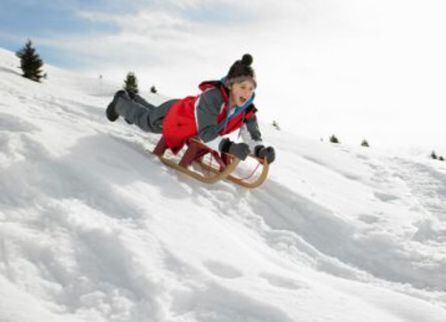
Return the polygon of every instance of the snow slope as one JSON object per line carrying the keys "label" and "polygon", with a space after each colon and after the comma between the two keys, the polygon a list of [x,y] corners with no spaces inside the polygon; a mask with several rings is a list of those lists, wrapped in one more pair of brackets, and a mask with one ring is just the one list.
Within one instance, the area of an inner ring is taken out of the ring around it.
{"label": "snow slope", "polygon": [[[262,124],[264,139],[276,147],[278,157],[271,170],[270,178],[261,188],[251,191],[223,182],[210,186],[192,180],[165,167],[147,151],[157,142],[158,136],[146,133],[121,121],[108,123],[103,110],[119,86],[100,79],[91,79],[49,66],[44,67],[50,77],[40,85],[20,77],[17,60],[11,52],[0,50],[0,322],[37,321],[213,321],[217,322],[250,321],[341,321],[438,322],[446,320],[446,164],[420,156],[390,155],[380,151],[307,140]],[[149,93],[145,97],[156,104],[164,98]]]}

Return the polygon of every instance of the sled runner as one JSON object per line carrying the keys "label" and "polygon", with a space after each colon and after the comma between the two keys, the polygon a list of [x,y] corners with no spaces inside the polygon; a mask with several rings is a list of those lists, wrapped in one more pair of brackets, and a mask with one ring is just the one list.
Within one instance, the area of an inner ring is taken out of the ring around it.
{"label": "sled runner", "polygon": [[[267,178],[269,167],[268,163],[264,160],[251,156],[248,157],[255,160],[256,166],[254,170],[247,176],[240,176],[235,173],[240,161],[239,159],[231,155],[217,152],[196,139],[188,139],[186,143],[186,150],[179,161],[165,156],[165,152],[169,149],[162,136],[154,150],[153,153],[158,156],[162,163],[202,182],[212,184],[224,179],[228,180],[246,188],[254,188],[260,186]],[[261,168],[260,174],[257,173],[259,168]]]}

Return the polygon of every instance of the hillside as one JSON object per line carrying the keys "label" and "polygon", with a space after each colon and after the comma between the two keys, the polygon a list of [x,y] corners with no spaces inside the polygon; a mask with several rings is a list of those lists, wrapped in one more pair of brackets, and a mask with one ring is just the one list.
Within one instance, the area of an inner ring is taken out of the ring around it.
{"label": "hillside", "polygon": [[[421,156],[391,155],[383,151],[338,145],[304,139],[273,128],[267,119],[261,125],[265,140],[276,148],[277,160],[272,166],[270,177],[262,187],[251,191],[223,182],[208,186],[192,180],[165,167],[147,151],[153,148],[159,138],[122,122],[108,123],[103,112],[113,94],[121,86],[102,79],[94,79],[45,65],[49,78],[41,84],[20,77],[17,59],[13,53],[0,49],[0,322],[37,321],[117,321],[140,322],[206,321],[219,322],[254,321],[425,322],[446,321],[446,164]],[[159,103],[166,98],[143,92],[148,101]]]}

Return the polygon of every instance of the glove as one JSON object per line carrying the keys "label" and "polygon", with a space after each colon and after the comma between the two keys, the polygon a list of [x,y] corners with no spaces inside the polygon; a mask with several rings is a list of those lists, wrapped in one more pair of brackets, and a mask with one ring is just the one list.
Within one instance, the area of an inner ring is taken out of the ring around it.
{"label": "glove", "polygon": [[275,151],[273,147],[266,147],[266,149],[263,145],[259,145],[255,147],[254,151],[254,155],[259,158],[264,159],[265,157],[269,165],[270,164],[275,160]]}
{"label": "glove", "polygon": [[221,141],[219,145],[219,150],[220,152],[232,154],[241,160],[245,160],[250,153],[251,152],[249,146],[245,143],[235,143],[231,141],[227,138],[226,138],[222,140]]}

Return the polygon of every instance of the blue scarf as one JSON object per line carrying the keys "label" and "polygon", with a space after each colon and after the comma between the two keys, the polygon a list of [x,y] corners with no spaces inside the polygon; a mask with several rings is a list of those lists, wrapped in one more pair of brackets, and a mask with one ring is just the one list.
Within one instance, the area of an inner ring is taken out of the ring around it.
{"label": "blue scarf", "polygon": [[[229,113],[229,110],[225,119],[219,124],[218,133],[219,133],[226,128],[227,124],[233,119],[246,110],[253,102],[255,97],[255,93],[253,93],[251,97],[241,106],[236,106],[234,111],[232,112],[234,113]],[[225,77],[220,80],[224,85],[227,78]]]}
{"label": "blue scarf", "polygon": [[253,93],[251,97],[241,106],[236,106],[234,111],[232,113],[228,113],[225,119],[219,125],[218,132],[224,130],[231,120],[235,118],[246,110],[253,102],[255,97],[255,93]]}

